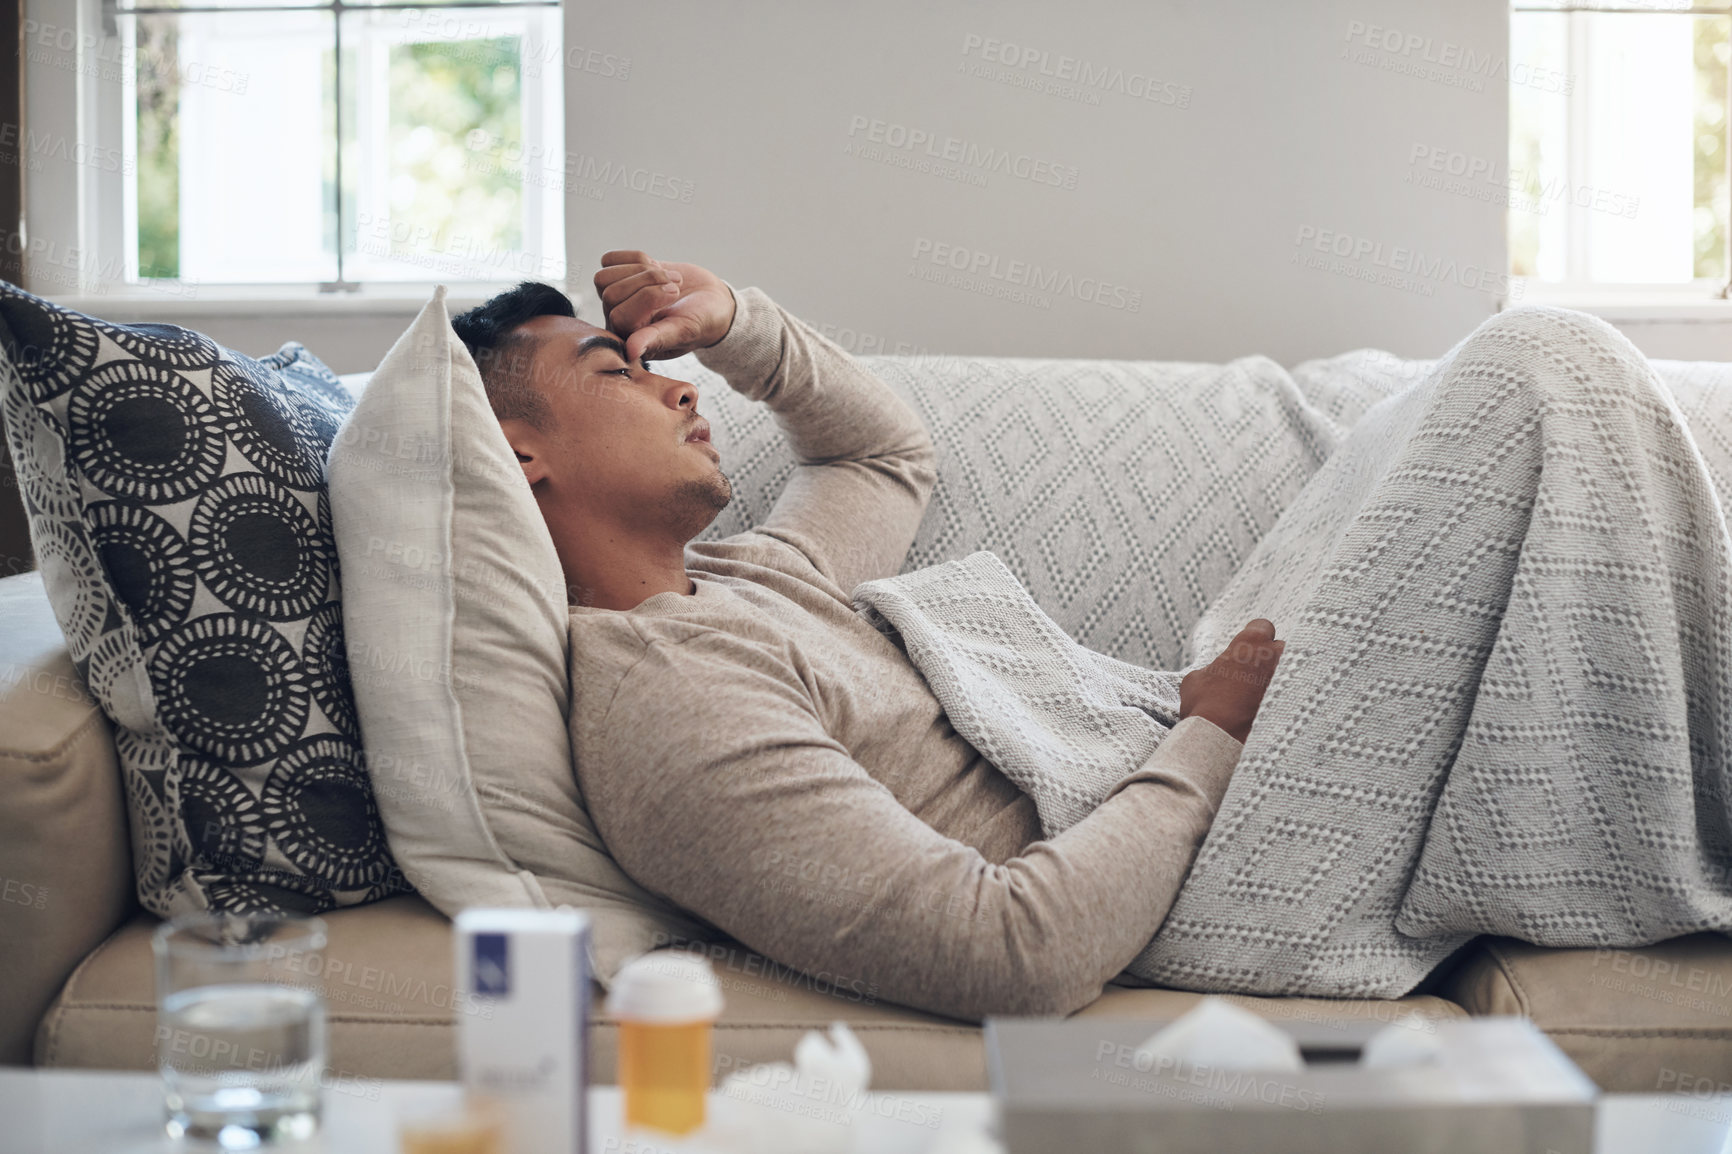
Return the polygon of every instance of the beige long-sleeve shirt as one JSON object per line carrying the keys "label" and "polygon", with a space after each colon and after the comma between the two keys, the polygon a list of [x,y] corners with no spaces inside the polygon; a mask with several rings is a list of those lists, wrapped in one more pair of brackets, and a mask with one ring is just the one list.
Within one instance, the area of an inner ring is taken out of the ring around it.
{"label": "beige long-sleeve shirt", "polygon": [[630,611],[571,610],[572,735],[579,780],[596,827],[619,863],[635,880],[764,955],[852,990],[958,1017],[1068,1013],[1092,1001],[1158,929],[1210,824],[1242,747],[1203,718],[1181,720],[1146,764],[1084,821],[1044,841],[1032,801],[954,732],[925,681],[898,647],[852,612],[854,585],[898,571],[935,483],[934,448],[918,415],[845,353],[752,288],[736,293],[737,313],[727,338],[698,356],[738,391],[772,409],[800,464],[765,523],[751,532],[687,549],[694,594],[659,593]]}

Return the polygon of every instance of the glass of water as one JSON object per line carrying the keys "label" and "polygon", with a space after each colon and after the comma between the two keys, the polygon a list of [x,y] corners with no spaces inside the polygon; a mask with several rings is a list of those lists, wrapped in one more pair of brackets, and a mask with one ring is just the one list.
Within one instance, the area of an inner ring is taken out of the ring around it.
{"label": "glass of water", "polygon": [[155,1049],[164,1084],[169,1135],[213,1142],[227,1149],[251,1149],[273,1141],[309,1138],[317,1131],[326,1054],[325,1004],[316,986],[323,969],[326,929],[321,919],[278,915],[195,914],[166,921],[154,933],[158,1011]]}

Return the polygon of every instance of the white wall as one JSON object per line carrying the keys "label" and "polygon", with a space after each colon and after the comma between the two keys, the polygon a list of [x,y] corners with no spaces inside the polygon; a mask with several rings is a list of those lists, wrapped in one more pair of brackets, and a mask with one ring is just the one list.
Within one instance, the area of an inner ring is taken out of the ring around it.
{"label": "white wall", "polygon": [[[73,308],[120,323],[158,321],[193,328],[229,348],[258,357],[273,352],[289,341],[300,341],[338,374],[372,370],[415,318],[427,298],[404,296],[381,300],[336,296],[321,300],[277,301],[217,300],[209,293],[186,298],[152,297],[59,296],[55,299]],[[479,297],[448,296],[448,307],[453,314],[481,302]]]}
{"label": "white wall", "polygon": [[[1426,187],[1448,176],[1427,166],[1502,165],[1507,131],[1507,15],[1504,0],[1120,0],[838,4],[661,2],[567,6],[568,255],[574,281],[582,284],[605,249],[628,246],[709,265],[738,284],[757,284],[855,350],[1211,359],[1262,351],[1284,362],[1370,344],[1408,355],[1435,355],[1495,310],[1506,284],[1503,209],[1477,193]],[[916,160],[990,149],[1011,154],[1026,177],[963,163],[940,176],[856,154],[877,134],[883,153]],[[1059,279],[1032,301],[991,296],[1028,277],[1027,264]],[[1155,99],[1080,85],[1082,65],[1131,91],[1154,84]],[[974,282],[950,283],[941,253],[979,270]],[[982,60],[990,41],[1014,44],[1017,67]],[[1336,260],[1312,247],[1327,232],[1349,255]],[[1102,280],[1112,285],[1106,305],[1083,301]],[[1072,91],[1041,92],[1042,67]],[[903,129],[931,139],[907,149]],[[630,60],[626,79],[605,60]]]}

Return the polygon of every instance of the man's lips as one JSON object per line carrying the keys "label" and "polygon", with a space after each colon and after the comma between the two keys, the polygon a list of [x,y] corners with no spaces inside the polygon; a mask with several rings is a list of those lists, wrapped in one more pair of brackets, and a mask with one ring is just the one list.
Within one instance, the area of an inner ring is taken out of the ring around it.
{"label": "man's lips", "polygon": [[700,418],[691,426],[686,435],[683,443],[700,443],[713,449],[711,442],[711,434],[709,422]]}

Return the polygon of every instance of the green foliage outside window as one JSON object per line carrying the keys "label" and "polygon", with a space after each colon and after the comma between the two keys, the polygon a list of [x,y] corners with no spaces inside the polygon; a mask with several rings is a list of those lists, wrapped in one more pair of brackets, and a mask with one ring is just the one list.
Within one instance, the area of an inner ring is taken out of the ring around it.
{"label": "green foliage outside window", "polygon": [[1694,215],[1695,225],[1694,275],[1699,278],[1727,278],[1727,225],[1729,196],[1727,166],[1727,100],[1728,62],[1732,55],[1729,33],[1732,22],[1724,18],[1696,18],[1693,38],[1696,86],[1695,117]]}
{"label": "green foliage outside window", "polygon": [[137,22],[136,80],[137,92],[137,161],[138,265],[140,279],[179,277],[179,150],[178,113],[180,90],[179,69],[162,63],[176,61],[178,48],[175,17],[140,17]]}
{"label": "green foliage outside window", "polygon": [[520,249],[522,242],[522,98],[520,40],[514,36],[491,39],[394,45],[390,52],[389,190],[394,254],[411,255],[416,248],[456,252],[455,238],[462,238],[463,251]]}
{"label": "green foliage outside window", "polygon": [[[398,44],[389,49],[388,200],[392,226],[391,255],[413,257],[442,252],[506,252],[522,245],[522,92],[521,45],[517,36],[492,39]],[[179,80],[176,68],[156,66],[176,58],[174,16],[138,18],[137,119],[138,260],[141,278],[179,276]],[[357,55],[345,45],[343,111],[346,253],[356,251],[356,180],[363,166],[356,138]],[[325,157],[326,251],[334,251],[337,221],[334,197],[336,139],[330,137]],[[327,115],[335,102],[334,53],[326,52],[323,71]]]}

